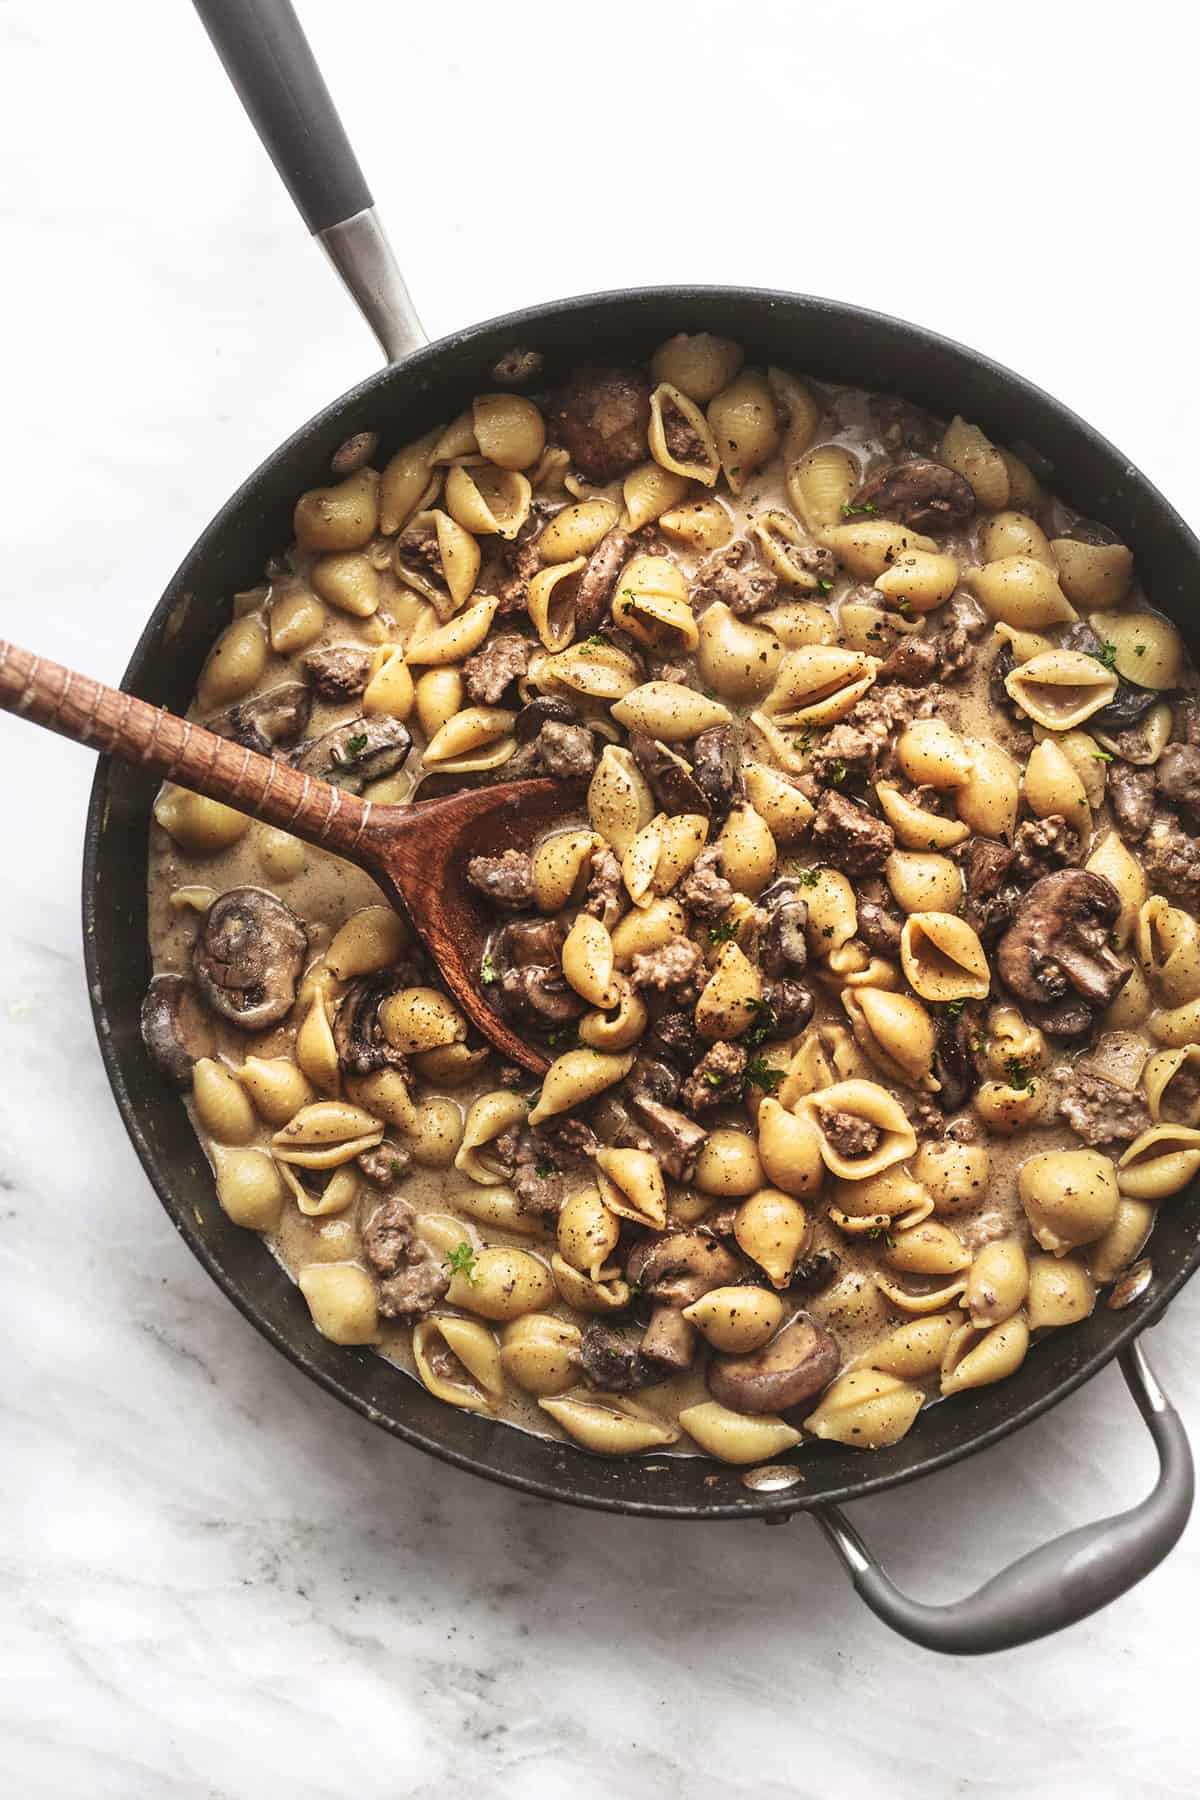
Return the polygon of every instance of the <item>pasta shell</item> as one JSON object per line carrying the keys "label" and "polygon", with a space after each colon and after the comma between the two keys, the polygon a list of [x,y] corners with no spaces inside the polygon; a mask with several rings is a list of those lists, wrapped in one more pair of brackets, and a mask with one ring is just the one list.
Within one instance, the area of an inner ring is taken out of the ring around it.
{"label": "pasta shell", "polygon": [[589,787],[588,798],[588,815],[595,832],[612,846],[618,856],[624,857],[637,835],[655,816],[654,799],[645,778],[628,750],[609,745],[603,751]]}
{"label": "pasta shell", "polygon": [[1141,1134],[1127,1148],[1117,1163],[1117,1184],[1121,1194],[1140,1200],[1157,1201],[1176,1193],[1190,1182],[1200,1169],[1200,1129],[1174,1124],[1157,1124]]}
{"label": "pasta shell", "polygon": [[588,1186],[568,1196],[558,1217],[556,1236],[559,1255],[572,1267],[595,1281],[599,1279],[607,1259],[619,1242],[620,1228],[616,1212],[607,1206],[598,1186]]}
{"label": "pasta shell", "polygon": [[743,762],[742,773],[748,800],[756,813],[763,819],[777,844],[789,845],[797,841],[808,828],[814,815],[814,808],[803,792],[778,771],[763,763],[749,760]]}
{"label": "pasta shell", "polygon": [[350,1161],[364,1150],[372,1148],[382,1140],[384,1124],[360,1108],[343,1101],[322,1100],[303,1107],[272,1139],[273,1154],[277,1161],[314,1169],[331,1168]]}
{"label": "pasta shell", "polygon": [[709,402],[707,422],[716,446],[723,471],[733,493],[740,494],[754,471],[769,459],[779,444],[780,430],[773,394],[765,378],[758,371],[745,370]]}
{"label": "pasta shell", "polygon": [[[692,486],[686,477],[672,473],[654,461],[649,461],[630,471],[623,483],[624,510],[620,522],[622,530],[633,533],[655,520],[661,520],[668,533],[700,548],[726,542],[732,533],[727,514],[717,501],[697,501],[690,507],[678,507]],[[682,518],[686,528],[679,531],[667,527],[667,518]],[[694,511],[696,515],[691,521],[692,530],[686,529],[687,517]],[[700,514],[699,509],[710,504],[714,510],[710,513]],[[720,535],[720,523],[724,519],[726,526],[725,536]]]}
{"label": "pasta shell", "polygon": [[778,1189],[763,1187],[743,1201],[734,1216],[734,1238],[742,1252],[762,1269],[776,1289],[786,1288],[809,1238],[809,1226],[805,1209],[797,1197]]}
{"label": "pasta shell", "polygon": [[684,1429],[706,1453],[724,1462],[736,1465],[750,1464],[778,1457],[801,1442],[801,1433],[778,1416],[740,1414],[710,1400],[684,1409],[677,1416]]}
{"label": "pasta shell", "polygon": [[[1128,611],[1119,613],[1095,613],[1089,621],[1103,643],[1111,644],[1115,672],[1140,687],[1160,691],[1171,690],[1179,685],[1185,663],[1185,652],[1181,636],[1174,625],[1159,614],[1143,611]],[[1082,546],[1088,549],[1124,547],[1114,546]]]}
{"label": "pasta shell", "polygon": [[767,370],[767,381],[773,395],[782,432],[780,453],[784,461],[789,464],[807,451],[816,436],[821,417],[821,405],[811,389],[790,371],[770,365]]}
{"label": "pasta shell", "polygon": [[417,627],[405,647],[405,659],[410,665],[426,667],[442,666],[460,662],[480,646],[486,637],[498,605],[498,599],[484,596],[448,622],[439,626]]}
{"label": "pasta shell", "polygon": [[944,552],[920,548],[908,548],[896,557],[873,581],[877,591],[910,612],[921,615],[941,605],[953,595],[959,580],[959,565],[954,557]]}
{"label": "pasta shell", "polygon": [[637,640],[650,647],[686,655],[697,648],[698,628],[688,599],[686,583],[681,572],[668,558],[646,556],[632,559],[621,574],[618,591],[612,607],[614,622]]}
{"label": "pasta shell", "polygon": [[1050,548],[1058,566],[1061,584],[1070,599],[1080,606],[1105,608],[1120,606],[1128,595],[1133,573],[1133,558],[1128,548],[1121,544],[1088,544],[1076,539],[1063,538],[1052,541]]}
{"label": "pasta shell", "polygon": [[895,1375],[872,1369],[861,1369],[842,1375],[827,1389],[816,1409],[804,1421],[805,1429],[820,1439],[842,1443],[856,1448],[880,1449],[897,1443],[911,1427],[925,1399],[920,1389]]}
{"label": "pasta shell", "polygon": [[979,427],[956,415],[947,428],[940,449],[940,460],[964,476],[971,486],[981,506],[997,509],[1005,507],[1010,500],[1010,477],[1004,458]]}
{"label": "pasta shell", "polygon": [[1025,765],[1024,798],[1029,809],[1036,817],[1044,818],[1060,813],[1086,843],[1092,832],[1092,813],[1083,784],[1075,767],[1057,742],[1049,737],[1036,744]]}
{"label": "pasta shell", "polygon": [[423,758],[426,765],[436,765],[473,755],[508,739],[515,721],[515,713],[498,707],[476,706],[461,710],[443,725],[426,747]]}
{"label": "pasta shell", "polygon": [[890,1267],[903,1272],[930,1276],[955,1274],[971,1264],[971,1255],[953,1228],[940,1221],[928,1219],[897,1231],[890,1240],[884,1257]]}
{"label": "pasta shell", "polygon": [[579,912],[571,926],[561,950],[562,970],[568,984],[593,1007],[606,1008],[614,1003],[617,997],[613,984],[614,956],[611,936],[601,920],[585,912]]}
{"label": "pasta shell", "polygon": [[[916,1147],[915,1132],[899,1101],[878,1084],[858,1078],[838,1083],[801,1099],[795,1108],[799,1117],[809,1120],[817,1129],[821,1157],[832,1173],[844,1179],[859,1180],[878,1173],[914,1154]],[[864,1143],[874,1134],[874,1143],[868,1148],[847,1151],[839,1148],[841,1134],[839,1115],[844,1115],[864,1131]],[[831,1122],[837,1118],[839,1129],[831,1136]]]}
{"label": "pasta shell", "polygon": [[580,577],[587,565],[586,557],[580,556],[572,560],[555,563],[541,569],[530,579],[527,594],[527,611],[542,644],[551,652],[561,651],[571,644],[575,634],[577,596]]}
{"label": "pasta shell", "polygon": [[451,468],[446,478],[445,491],[446,509],[457,524],[475,535],[497,535],[506,541],[515,539],[529,515],[532,498],[531,484],[523,474],[494,467],[459,467]]}
{"label": "pasta shell", "polygon": [[908,983],[922,999],[939,1002],[985,998],[990,988],[990,972],[986,955],[975,931],[966,921],[953,914],[934,912],[922,912],[909,915],[901,932],[901,963]]}
{"label": "pasta shell", "polygon": [[628,1074],[634,1060],[631,1054],[611,1056],[588,1049],[569,1051],[553,1062],[545,1077],[540,1097],[527,1119],[530,1126],[585,1103]]}
{"label": "pasta shell", "polygon": [[[669,536],[697,550],[712,550],[723,547],[733,537],[733,523],[730,515],[722,503],[714,497],[703,497],[680,504],[674,504],[659,516],[660,528]],[[631,511],[627,494],[626,499],[627,511]]]}
{"label": "pasta shell", "polygon": [[1029,1329],[1024,1317],[1016,1316],[981,1333],[972,1325],[962,1327],[952,1338],[942,1365],[941,1393],[947,1395],[996,1382],[1013,1373],[1025,1359],[1029,1343]]}
{"label": "pasta shell", "polygon": [[448,1315],[432,1314],[416,1323],[411,1337],[414,1362],[423,1385],[437,1398],[466,1410],[489,1411],[505,1396],[505,1385],[498,1346],[491,1332],[477,1322]]}
{"label": "pasta shell", "polygon": [[608,702],[620,700],[637,688],[640,677],[637,666],[629,656],[613,644],[585,642],[544,657],[531,675],[538,692],[549,694],[580,694],[587,698]]}
{"label": "pasta shell", "polygon": [[1081,724],[1095,712],[1108,705],[1117,691],[1117,676],[1095,657],[1064,649],[1051,649],[1014,668],[1005,680],[1005,690],[1031,719],[1053,731],[1067,731]]}
{"label": "pasta shell", "polygon": [[732,716],[726,707],[696,690],[675,682],[655,680],[636,687],[612,707],[612,717],[630,732],[641,732],[667,743],[687,741],[714,726],[728,723]]}
{"label": "pasta shell", "polygon": [[823,540],[844,567],[860,579],[874,581],[912,552],[917,551],[941,556],[934,541],[897,522],[877,519],[856,519],[825,530]]}
{"label": "pasta shell", "polygon": [[662,382],[653,391],[650,402],[649,445],[653,458],[665,470],[710,487],[715,484],[722,467],[713,431],[696,403],[669,382]]}
{"label": "pasta shell", "polygon": [[758,541],[766,564],[786,586],[811,592],[819,591],[822,584],[816,572],[807,566],[798,553],[809,547],[810,541],[793,517],[782,510],[768,509],[756,515],[750,535]]}
{"label": "pasta shell", "polygon": [[865,986],[844,990],[841,999],[857,1043],[886,1076],[933,1094],[941,1088],[932,1068],[936,1045],[936,1029],[927,1009],[909,995]]}
{"label": "pasta shell", "polygon": [[439,428],[403,448],[392,457],[383,470],[379,490],[379,529],[389,537],[401,531],[418,511],[431,505],[437,486],[433,473],[434,453],[443,432]]}
{"label": "pasta shell", "polygon": [[595,1160],[598,1171],[599,1190],[605,1205],[612,1213],[655,1230],[662,1230],[666,1223],[666,1195],[664,1179],[656,1157],[647,1152],[632,1148],[605,1148],[596,1153]]}
{"label": "pasta shell", "polygon": [[678,1428],[669,1425],[648,1407],[623,1396],[597,1395],[586,1400],[567,1397],[539,1399],[538,1405],[575,1440],[591,1451],[608,1456],[633,1454],[675,1443],[680,1435]]}
{"label": "pasta shell", "polygon": [[853,1361],[851,1368],[867,1367],[910,1381],[918,1381],[939,1370],[951,1337],[965,1321],[961,1311],[951,1310],[914,1320],[896,1327]]}
{"label": "pasta shell", "polygon": [[[1142,1074],[1142,1084],[1153,1121],[1195,1128],[1200,1126],[1200,1045],[1193,1044],[1157,1052],[1149,1058]],[[1177,1077],[1182,1077],[1173,1091],[1172,1084],[1176,1083]]]}
{"label": "pasta shell", "polygon": [[971,827],[961,819],[947,817],[922,808],[906,796],[891,782],[881,781],[876,784],[875,792],[885,818],[893,828],[898,843],[905,849],[928,851],[944,850],[964,841],[971,833]]}
{"label": "pasta shell", "polygon": [[816,447],[790,465],[787,474],[787,491],[793,508],[810,534],[823,541],[825,533],[841,524],[845,510],[861,482],[859,464],[848,450],[833,444]]}
{"label": "pasta shell", "polygon": [[969,571],[967,576],[976,594],[992,618],[1022,630],[1038,629],[1075,620],[1078,616],[1063,592],[1054,573],[1043,563],[1027,556],[1008,556]]}
{"label": "pasta shell", "polygon": [[847,715],[874,683],[881,662],[877,658],[831,645],[811,645],[787,651],[780,664],[778,676],[764,703],[764,710],[780,728],[789,729],[833,723]]}
{"label": "pasta shell", "polygon": [[751,1026],[762,1001],[762,979],[757,966],[750,961],[735,941],[722,944],[711,976],[705,986],[695,1009],[695,1026],[700,1036],[713,1041],[737,1038]]}
{"label": "pasta shell", "polygon": [[510,1090],[497,1090],[473,1100],[466,1116],[462,1140],[454,1158],[454,1168],[468,1175],[472,1181],[484,1186],[500,1186],[505,1184],[506,1172],[503,1165],[485,1155],[488,1146],[515,1125],[524,1124],[529,1109],[524,1097]]}

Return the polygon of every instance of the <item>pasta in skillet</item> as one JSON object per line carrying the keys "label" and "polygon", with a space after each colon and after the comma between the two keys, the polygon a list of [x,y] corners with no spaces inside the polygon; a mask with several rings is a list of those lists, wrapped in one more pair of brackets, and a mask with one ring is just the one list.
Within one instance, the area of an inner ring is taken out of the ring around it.
{"label": "pasta in skillet", "polygon": [[550,1060],[540,1088],[477,1040],[411,931],[359,869],[170,785],[154,807],[150,884],[154,974],[142,1013],[147,1050],[188,1104],[229,1220],[264,1237],[296,1280],[317,1330],[340,1346],[373,1346],[445,1403],[616,1456],[697,1451],[736,1467],[832,1443],[885,1453],[936,1399],[1007,1380],[1042,1336],[1140,1290],[1155,1214],[1200,1173],[1200,696],[1178,632],[1140,590],[1130,549],[1044,492],[1033,469],[974,423],[753,365],[730,339],[678,333],[641,366],[578,368],[552,393],[489,392],[383,456],[372,433],[341,446],[326,483],[298,497],[292,545],[235,605],[202,670],[192,713],[222,734],[383,803],[539,773],[587,796],[529,851],[473,857],[466,872],[493,924],[479,979],[495,1004]]}

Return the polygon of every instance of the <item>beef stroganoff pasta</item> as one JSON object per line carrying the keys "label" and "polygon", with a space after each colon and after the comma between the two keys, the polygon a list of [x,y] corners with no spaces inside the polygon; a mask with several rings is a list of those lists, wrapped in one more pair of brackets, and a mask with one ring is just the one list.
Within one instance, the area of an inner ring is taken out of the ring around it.
{"label": "beef stroganoff pasta", "polygon": [[1177,632],[1140,590],[1129,549],[1046,493],[1033,468],[966,418],[937,422],[906,404],[750,366],[734,342],[680,332],[643,367],[581,367],[553,394],[490,393],[388,458],[368,432],[341,446],[326,485],[298,497],[293,543],[244,594],[204,666],[191,715],[225,736],[384,804],[538,774],[564,782],[562,821],[537,844],[468,861],[467,876],[495,921],[478,977],[494,1006],[551,1060],[540,1087],[475,1037],[410,928],[362,871],[225,807],[167,786],[156,801],[149,868],[153,977],[142,1012],[147,1051],[185,1097],[228,1217],[263,1236],[299,1285],[317,1329],[337,1344],[374,1346],[444,1402],[615,1455],[695,1449],[736,1465],[765,1460],[815,1437],[870,1450],[896,1443],[931,1400],[1005,1379],[1042,1333],[1085,1319],[1110,1283],[1131,1294],[1155,1214],[1200,1171],[1200,695]]}

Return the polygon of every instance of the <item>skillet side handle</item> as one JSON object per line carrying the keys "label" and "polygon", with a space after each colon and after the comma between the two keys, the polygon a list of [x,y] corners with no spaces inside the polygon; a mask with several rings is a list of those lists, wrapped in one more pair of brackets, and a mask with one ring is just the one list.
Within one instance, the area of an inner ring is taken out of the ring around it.
{"label": "skillet side handle", "polygon": [[1027,1554],[960,1601],[932,1606],[905,1596],[883,1571],[856,1530],[837,1507],[818,1508],[813,1514],[850,1574],[859,1595],[877,1616],[900,1635],[926,1648],[948,1654],[977,1655],[1012,1648],[1045,1637],[1091,1615],[1133,1587],[1165,1558],[1184,1531],[1194,1499],[1193,1456],[1180,1418],[1163,1393],[1136,1342],[1120,1355],[1121,1370],[1154,1440],[1159,1456],[1159,1476],[1151,1493],[1130,1511],[1072,1530]]}
{"label": "skillet side handle", "polygon": [[325,250],[391,362],[428,342],[374,207],[372,195],[290,0],[194,0],[195,8],[261,140],[305,222]]}

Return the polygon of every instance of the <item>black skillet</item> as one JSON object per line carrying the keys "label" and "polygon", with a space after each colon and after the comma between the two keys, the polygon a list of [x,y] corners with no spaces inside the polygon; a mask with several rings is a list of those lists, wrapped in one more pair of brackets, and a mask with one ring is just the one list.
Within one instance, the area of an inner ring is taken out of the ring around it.
{"label": "black skillet", "polygon": [[[1131,1587],[1170,1551],[1187,1521],[1194,1483],[1187,1439],[1135,1342],[1200,1263],[1200,1186],[1167,1202],[1152,1239],[1153,1281],[1136,1306],[1120,1312],[1101,1304],[1091,1318],[1040,1343],[1014,1377],[926,1410],[901,1444],[873,1454],[810,1443],[754,1487],[737,1471],[696,1456],[610,1461],[449,1408],[369,1351],[335,1347],[316,1334],[302,1298],[256,1237],[226,1220],[182,1105],[150,1068],[139,1041],[138,1006],[147,981],[146,848],[153,784],[132,769],[99,763],[87,823],[83,885],[85,955],[101,1052],[129,1134],[169,1215],[195,1255],[254,1326],[325,1389],[404,1440],[461,1467],[538,1496],[611,1511],[676,1519],[780,1518],[811,1510],[873,1611],[899,1632],[936,1650],[976,1654],[1029,1641],[1084,1617]],[[642,358],[676,330],[711,330],[742,342],[751,363],[781,363],[820,379],[898,394],[940,416],[963,412],[1000,442],[1029,447],[1048,465],[1053,488],[1085,515],[1103,520],[1132,547],[1146,592],[1179,626],[1200,661],[1194,594],[1200,590],[1200,545],[1170,504],[1116,449],[1054,399],[980,355],[910,324],[823,299],[757,290],[669,287],[586,296],[509,315],[427,345],[377,218],[365,183],[288,0],[195,0],[204,24],[305,221],[327,250],[388,355],[390,365],[332,404],[281,446],[228,502],[185,559],[140,637],[123,686],[177,712],[189,702],[206,652],[231,613],[231,594],[255,584],[267,559],[289,540],[296,494],[326,480],[332,452],[353,432],[379,430],[384,455],[461,410],[474,392],[496,388],[498,359],[519,347],[541,357],[540,386],[582,360]],[[1153,1493],[1134,1510],[1051,1541],[954,1606],[925,1606],[898,1593],[837,1505],[903,1483],[981,1450],[1059,1402],[1116,1356],[1158,1449],[1161,1470]]]}

